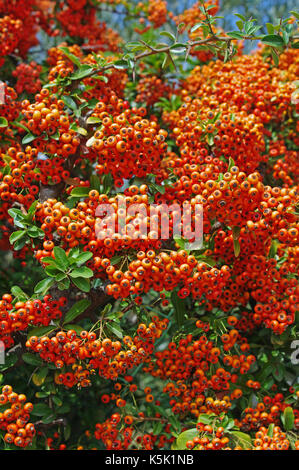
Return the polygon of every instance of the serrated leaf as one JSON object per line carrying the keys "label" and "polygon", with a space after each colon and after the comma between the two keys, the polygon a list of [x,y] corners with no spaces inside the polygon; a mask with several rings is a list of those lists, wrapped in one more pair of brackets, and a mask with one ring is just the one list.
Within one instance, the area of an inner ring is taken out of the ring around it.
{"label": "serrated leaf", "polygon": [[90,283],[89,279],[81,278],[83,277],[79,277],[77,278],[73,278],[72,280],[73,284],[75,284],[81,291],[85,292],[89,292],[90,290]]}
{"label": "serrated leaf", "polygon": [[107,329],[108,329],[116,336],[121,339],[123,338],[123,335],[122,330],[119,324],[115,322],[111,322],[106,324]]}
{"label": "serrated leaf", "polygon": [[40,337],[48,334],[49,332],[54,330],[55,328],[55,326],[54,325],[50,325],[48,326],[36,327],[32,329],[28,332],[27,338],[31,338],[29,337],[34,336]]}
{"label": "serrated leaf", "polygon": [[91,303],[90,300],[86,299],[82,299],[77,302],[70,308],[66,314],[64,319],[64,323],[69,323],[79,316],[82,313],[89,307]]}
{"label": "serrated leaf", "polygon": [[90,116],[87,120],[86,123],[89,124],[101,123],[103,121],[98,117],[94,116]]}
{"label": "serrated leaf", "polygon": [[67,268],[69,264],[66,253],[65,252],[61,247],[55,246],[53,249],[54,254],[56,263],[58,267],[65,271]]}
{"label": "serrated leaf", "polygon": [[283,414],[284,418],[284,427],[286,431],[290,431],[293,429],[294,425],[294,421],[295,419],[293,409],[290,407],[286,407]]}
{"label": "serrated leaf", "polygon": [[2,116],[0,116],[0,128],[3,128],[8,126],[8,122],[7,119]]}
{"label": "serrated leaf", "polygon": [[31,353],[24,353],[22,356],[23,361],[27,363],[28,364],[35,366],[40,366],[43,364],[43,360],[39,357]]}
{"label": "serrated leaf", "polygon": [[36,137],[35,135],[34,135],[30,132],[28,132],[22,139],[22,144],[27,144],[33,141]]}
{"label": "serrated leaf", "polygon": [[61,97],[62,101],[66,104],[67,107],[73,110],[73,111],[77,109],[77,106],[75,101],[68,95],[62,95]]}
{"label": "serrated leaf", "polygon": [[175,319],[179,327],[182,326],[184,320],[185,312],[185,300],[180,298],[174,290],[171,294],[171,298],[172,304],[174,308],[175,314]]}
{"label": "serrated leaf", "polygon": [[64,325],[64,329],[68,331],[70,330],[74,330],[79,336],[82,331],[83,331],[83,327],[79,325],[75,324],[66,324],[68,325]]}
{"label": "serrated leaf", "polygon": [[268,436],[272,438],[273,437],[273,433],[274,427],[275,426],[274,423],[271,423],[269,426],[267,433]]}
{"label": "serrated leaf", "polygon": [[49,406],[43,403],[37,403],[39,404],[35,404],[32,412],[31,413],[32,415],[37,416],[45,416],[50,414],[48,413],[52,413],[51,407],[50,409]]}
{"label": "serrated leaf", "polygon": [[240,245],[239,240],[234,239],[233,242],[234,251],[235,257],[238,257],[240,253]]}
{"label": "serrated leaf", "polygon": [[244,34],[238,31],[232,31],[227,33],[228,36],[234,39],[241,40],[242,40],[244,35],[242,35]]}
{"label": "serrated leaf", "polygon": [[251,449],[252,447],[251,437],[247,434],[239,431],[231,431],[231,434],[237,439],[240,446],[244,449]]}
{"label": "serrated leaf", "polygon": [[94,273],[93,272],[91,269],[85,266],[84,266],[73,269],[69,274],[72,279],[75,278],[81,277],[84,278],[88,278],[92,277]]}
{"label": "serrated leaf", "polygon": [[60,47],[58,48],[64,52],[64,53],[71,61],[72,62],[79,67],[81,64],[81,63],[78,57],[71,53],[67,47]]}
{"label": "serrated leaf", "polygon": [[37,386],[41,386],[44,382],[47,376],[49,369],[46,367],[41,367],[37,372],[33,374],[32,379],[33,383]]}
{"label": "serrated leaf", "polygon": [[26,300],[30,297],[18,286],[14,286],[11,288],[11,292],[14,297],[21,301]]}
{"label": "serrated leaf", "polygon": [[153,427],[152,433],[157,436],[159,436],[165,425],[163,421],[156,421]]}
{"label": "serrated leaf", "polygon": [[196,437],[198,436],[198,431],[196,428],[192,428],[181,433],[178,437],[176,441],[176,446],[178,450],[186,450],[186,445],[187,441],[192,440]]}
{"label": "serrated leaf", "polygon": [[79,266],[83,264],[89,260],[94,255],[90,252],[83,252],[85,253],[80,253],[79,255],[75,257],[75,261],[78,266]]}
{"label": "serrated leaf", "polygon": [[95,69],[91,66],[87,64],[86,64],[81,65],[80,63],[80,66],[78,70],[72,74],[69,78],[72,80],[79,80],[84,78],[91,74]]}
{"label": "serrated leaf", "polygon": [[299,19],[299,13],[295,11],[290,11],[290,13],[294,16],[295,16],[296,19]]}
{"label": "serrated leaf", "polygon": [[274,34],[268,34],[270,35],[265,35],[261,40],[261,42],[267,45],[269,45],[273,47],[279,47],[284,45],[284,42],[282,37],[278,35]]}
{"label": "serrated leaf", "polygon": [[55,280],[51,278],[47,278],[41,281],[35,286],[34,291],[37,294],[45,294],[48,290],[54,284]]}
{"label": "serrated leaf", "polygon": [[9,238],[10,243],[13,244],[18,240],[27,235],[25,230],[20,230],[12,233]]}
{"label": "serrated leaf", "polygon": [[71,192],[71,196],[78,197],[84,197],[88,196],[88,195],[90,191],[90,187],[83,187],[77,186],[79,187],[75,187]]}

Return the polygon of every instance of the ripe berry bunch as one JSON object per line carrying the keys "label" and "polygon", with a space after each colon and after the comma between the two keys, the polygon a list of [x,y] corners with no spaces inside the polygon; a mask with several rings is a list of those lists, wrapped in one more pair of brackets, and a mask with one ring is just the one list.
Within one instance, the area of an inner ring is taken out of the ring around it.
{"label": "ripe berry bunch", "polygon": [[122,40],[118,33],[111,28],[108,28],[105,22],[99,22],[96,15],[97,9],[92,7],[87,0],[73,1],[75,0],[69,0],[61,4],[61,8],[56,15],[56,20],[65,35],[76,38],[85,39],[90,46],[96,44],[98,48],[102,50],[117,51],[119,48],[119,44]]}
{"label": "ripe berry bunch", "polygon": [[27,401],[26,395],[15,393],[10,385],[3,385],[0,397],[0,429],[6,432],[4,436],[4,441],[8,444],[13,444],[18,447],[26,447],[30,445],[35,434],[36,433],[34,424],[29,422],[30,414],[33,410],[33,404]]}
{"label": "ripe berry bunch", "polygon": [[269,436],[267,427],[261,426],[255,435],[256,439],[254,441],[254,450],[289,450],[290,443],[287,437],[285,431],[284,433],[278,425],[273,428],[273,436]]}
{"label": "ripe berry bunch", "polygon": [[[268,395],[264,396],[263,401],[258,403],[254,408],[251,407],[244,409],[244,416],[240,420],[236,420],[236,424],[245,432],[252,430],[258,430],[262,426],[267,426],[272,423],[276,425],[280,424],[280,414],[290,405],[286,403],[283,394],[277,393],[273,398]],[[295,418],[295,425],[297,429],[299,425],[299,410],[294,406],[293,411]]]}
{"label": "ripe berry bunch", "polygon": [[62,297],[57,301],[53,299],[48,295],[44,297],[43,301],[37,299],[29,300],[25,302],[20,301],[14,302],[12,296],[9,294],[4,294],[0,303],[0,338],[3,342],[6,348],[11,347],[14,343],[13,334],[17,331],[23,331],[27,329],[29,325],[42,325],[46,326],[50,324],[51,320],[60,318],[62,314],[61,309],[66,303],[66,298]]}
{"label": "ripe berry bunch", "polygon": [[[139,252],[136,259],[129,264],[129,269],[124,273],[113,271],[113,284],[107,286],[107,293],[116,297],[125,297],[131,293],[139,296],[142,292],[147,292],[151,289],[160,292],[164,289],[170,291],[179,286],[178,296],[184,298],[190,295],[196,299],[201,299],[207,302],[207,308],[209,308],[209,303],[219,296],[230,275],[228,266],[223,266],[220,270],[212,268],[203,262],[197,262],[196,258],[192,255],[188,255],[185,250],[155,253],[152,249],[146,253]],[[204,292],[204,300],[202,297]]]}
{"label": "ripe berry bunch", "polygon": [[27,209],[32,204],[39,189],[36,183],[38,183],[41,179],[40,174],[36,172],[36,159],[38,154],[37,150],[28,146],[23,153],[19,147],[9,147],[6,154],[8,154],[10,173],[6,174],[0,173],[0,188],[1,198],[3,202],[12,203],[17,202],[23,205]]}
{"label": "ripe berry bunch", "polygon": [[12,75],[17,78],[17,82],[15,88],[18,94],[20,94],[24,91],[30,94],[34,94],[40,91],[42,86],[41,81],[39,78],[42,68],[33,61],[29,64],[23,63],[19,64],[13,72]]}
{"label": "ripe berry bunch", "polygon": [[[25,118],[22,122],[36,137],[34,144],[39,151],[51,154],[56,154],[60,157],[66,158],[70,155],[75,154],[78,146],[80,142],[75,131],[70,128],[71,123],[69,117],[64,111],[65,105],[62,100],[58,100],[56,96],[50,94],[48,89],[43,88],[40,93],[35,96],[35,103],[31,104],[27,99],[22,102],[23,109],[22,110]],[[57,141],[54,135],[59,130],[59,138]]]}
{"label": "ripe berry bunch", "polygon": [[172,126],[173,134],[182,153],[191,157],[198,154],[201,149],[210,147],[215,156],[218,157],[225,155],[232,158],[239,167],[241,171],[250,172],[254,171],[262,161],[267,160],[267,156],[263,154],[265,147],[263,139],[263,125],[257,117],[253,114],[249,114],[243,111],[238,111],[237,107],[229,107],[227,102],[221,103],[211,100],[211,97],[197,97],[192,100],[186,91],[184,103],[177,111],[163,112],[163,119]]}
{"label": "ripe berry bunch", "polygon": [[0,103],[0,116],[5,118],[9,121],[13,121],[18,117],[20,110],[20,104],[17,100],[18,95],[14,89],[6,84],[2,82],[0,85],[1,100]]}
{"label": "ripe berry bunch", "polygon": [[[137,416],[126,415],[124,416],[119,413],[113,413],[104,423],[96,423],[94,435],[97,440],[101,440],[107,450],[125,450],[129,449],[144,450],[150,450],[154,448],[162,448],[165,444],[173,442],[174,438],[169,436],[171,429],[170,423],[165,422],[161,432],[158,436],[151,433],[146,433],[142,432],[142,426],[147,420],[151,421],[151,417],[147,417],[144,412],[139,412]],[[157,420],[162,419],[160,414],[156,412],[154,419]]]}
{"label": "ripe berry bunch", "polygon": [[136,102],[143,103],[147,106],[152,106],[162,97],[166,98],[170,95],[171,91],[171,87],[163,82],[161,79],[155,76],[148,76],[146,75],[140,79],[137,85],[136,90],[137,91]]}
{"label": "ripe berry bunch", "polygon": [[102,124],[101,128],[94,133],[92,147],[98,157],[99,162],[96,167],[96,171],[100,174],[111,172],[115,179],[115,183],[118,187],[123,185],[123,178],[129,179],[134,175],[139,177],[143,177],[153,169],[159,165],[165,153],[167,146],[165,140],[167,136],[167,132],[159,128],[156,121],[150,121],[143,118],[146,112],[144,108],[135,109],[129,108],[128,103],[120,99],[113,92],[107,96],[96,104],[92,117],[98,117]]}
{"label": "ripe berry bunch", "polygon": [[2,44],[0,58],[0,66],[2,66],[4,62],[4,57],[9,54],[13,52],[19,43],[22,36],[22,24],[21,20],[15,19],[9,16],[5,16],[2,18],[0,18],[0,40]]}
{"label": "ripe berry bunch", "polygon": [[[190,333],[186,338],[181,339],[178,344],[171,342],[166,350],[155,353],[155,360],[150,362],[144,369],[147,373],[164,380],[172,380],[164,388],[164,393],[168,393],[173,414],[187,413],[197,416],[202,412],[216,410],[218,414],[231,406],[231,400],[237,399],[242,396],[242,390],[235,388],[230,396],[225,396],[221,399],[209,397],[205,398],[204,391],[212,390],[216,393],[228,391],[233,383],[234,385],[238,379],[237,371],[242,375],[246,373],[256,358],[252,355],[226,355],[205,335],[201,335],[196,341]],[[232,329],[232,336],[238,337],[238,332]],[[215,373],[211,372],[211,364],[215,364]],[[248,348],[245,342],[246,347],[242,348],[245,352]]]}
{"label": "ripe berry bunch", "polygon": [[[108,338],[103,339],[92,331],[88,332],[84,330],[78,335],[73,329],[66,332],[60,331],[53,337],[44,336],[40,338],[32,335],[26,343],[26,347],[39,354],[41,358],[48,362],[53,362],[58,369],[62,369],[65,366],[70,366],[74,372],[69,372],[58,374],[56,379],[57,383],[66,385],[68,387],[78,384],[84,387],[90,384],[89,374],[98,368],[98,374],[106,379],[110,379],[115,380],[120,375],[124,374],[133,367],[143,363],[148,356],[153,352],[155,340],[160,337],[162,332],[167,326],[167,321],[154,318],[147,328],[145,324],[140,324],[137,329],[137,333],[135,337],[125,336],[123,339],[123,344],[119,341],[112,341]],[[82,361],[86,364],[85,367],[79,365],[77,361]]]}

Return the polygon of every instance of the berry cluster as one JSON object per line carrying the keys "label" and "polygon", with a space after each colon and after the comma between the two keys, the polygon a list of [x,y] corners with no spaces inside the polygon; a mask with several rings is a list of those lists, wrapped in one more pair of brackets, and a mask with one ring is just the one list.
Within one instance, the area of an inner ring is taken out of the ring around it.
{"label": "berry cluster", "polygon": [[34,424],[29,422],[30,414],[33,410],[33,404],[27,401],[26,395],[15,393],[10,385],[3,385],[0,397],[0,410],[2,406],[6,408],[3,412],[0,411],[0,428],[5,431],[4,440],[7,444],[13,444],[18,447],[26,447],[31,444],[32,440],[36,433]]}

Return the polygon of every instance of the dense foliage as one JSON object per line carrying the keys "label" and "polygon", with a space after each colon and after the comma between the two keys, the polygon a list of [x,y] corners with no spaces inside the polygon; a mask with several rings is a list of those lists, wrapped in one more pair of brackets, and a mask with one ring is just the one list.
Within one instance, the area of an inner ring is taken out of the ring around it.
{"label": "dense foliage", "polygon": [[[0,449],[115,449],[279,450],[299,448],[299,388],[298,384],[299,342],[296,338],[296,314],[298,310],[298,160],[299,61],[296,11],[266,26],[238,13],[235,31],[222,31],[217,0],[199,1],[178,14],[165,0],[149,0],[145,2],[86,0],[0,0],[0,247],[1,253],[0,360]],[[102,19],[117,12],[130,42]],[[203,241],[199,247],[193,243],[196,221],[202,220]],[[243,45],[250,42],[256,49],[245,55]],[[167,222],[170,236],[163,236],[162,221]],[[176,211],[160,213],[159,207],[177,207]],[[108,230],[112,221],[118,230]],[[101,223],[104,215],[108,231]],[[98,211],[104,204],[105,214]]]}

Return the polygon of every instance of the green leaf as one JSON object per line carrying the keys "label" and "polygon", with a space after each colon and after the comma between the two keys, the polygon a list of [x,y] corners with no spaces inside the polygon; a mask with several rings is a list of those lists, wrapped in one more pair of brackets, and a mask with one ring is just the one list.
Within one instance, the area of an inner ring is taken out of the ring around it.
{"label": "green leaf", "polygon": [[101,123],[103,121],[98,117],[94,116],[90,116],[87,120],[86,123],[89,124]]}
{"label": "green leaf", "polygon": [[153,427],[152,433],[155,435],[160,435],[160,434],[163,429],[165,425],[163,421],[156,421]]}
{"label": "green leaf", "polygon": [[0,119],[0,128],[6,127],[8,126],[8,122],[7,119],[1,116]]}
{"label": "green leaf", "polygon": [[106,323],[107,330],[108,329],[116,336],[121,339],[123,338],[123,333],[121,328],[119,324],[119,323],[116,322]]}
{"label": "green leaf", "polygon": [[29,208],[27,214],[26,219],[30,221],[32,221],[34,215],[36,210],[36,207],[38,203],[37,199],[36,201],[33,202]]}
{"label": "green leaf", "polygon": [[196,428],[192,428],[181,433],[178,437],[176,441],[176,446],[178,449],[179,450],[186,450],[186,445],[187,441],[192,440],[196,437],[198,436],[198,431]]}
{"label": "green leaf", "polygon": [[32,415],[37,416],[45,416],[50,414],[51,413],[52,415],[52,411],[49,407],[49,406],[43,403],[37,403],[39,404],[35,404],[32,412],[31,413]]}
{"label": "green leaf", "polygon": [[37,372],[33,374],[32,379],[33,383],[37,386],[41,386],[44,382],[47,376],[49,369],[46,367],[41,367]]}
{"label": "green leaf", "polygon": [[51,278],[46,278],[41,281],[35,286],[34,291],[37,294],[45,294],[48,290],[51,286],[52,287],[55,281]]}
{"label": "green leaf", "polygon": [[62,291],[63,290],[65,290],[69,288],[70,286],[70,280],[71,279],[67,278],[65,279],[64,279],[58,282],[58,289]]}
{"label": "green leaf", "polygon": [[68,325],[64,325],[64,329],[68,331],[70,330],[74,330],[79,336],[82,331],[83,331],[83,327],[79,325],[75,324],[66,324]]}
{"label": "green leaf", "polygon": [[272,47],[271,50],[271,55],[273,59],[273,61],[276,67],[279,65],[279,57],[275,50]]}
{"label": "green leaf", "polygon": [[29,132],[23,137],[22,142],[22,144],[27,144],[33,141],[36,137],[37,136],[35,136],[30,132]]}
{"label": "green leaf", "polygon": [[228,36],[234,39],[241,40],[243,39],[244,34],[238,31],[232,31],[227,33]]}
{"label": "green leaf", "polygon": [[[176,432],[180,432],[181,430],[181,424],[178,418],[174,415],[169,415],[168,418],[169,421],[173,430]],[[164,413],[166,417],[165,410],[164,412]]]}
{"label": "green leaf", "polygon": [[64,52],[64,53],[71,61],[72,62],[79,67],[81,65],[80,61],[78,57],[71,53],[67,47],[60,47],[58,48]]}
{"label": "green leaf", "polygon": [[91,269],[85,266],[81,266],[83,267],[76,268],[69,273],[71,274],[69,274],[72,279],[81,277],[84,278],[88,278],[92,277],[94,273],[93,272]]}
{"label": "green leaf", "polygon": [[252,447],[251,437],[247,434],[239,431],[231,431],[231,433],[237,440],[240,446],[244,449],[251,449]]}
{"label": "green leaf", "polygon": [[89,292],[90,290],[90,283],[89,279],[81,278],[83,277],[80,277],[72,279],[72,281],[81,291],[85,292]]}
{"label": "green leaf", "polygon": [[210,257],[200,256],[198,256],[197,259],[202,262],[212,267],[216,265],[216,260]]}
{"label": "green leaf", "polygon": [[95,69],[95,68],[87,64],[82,64],[84,65],[80,65],[79,69],[70,76],[70,79],[73,80],[79,80],[84,78],[91,74]]}
{"label": "green leaf", "polygon": [[113,63],[113,67],[120,70],[128,68],[128,62],[125,60],[121,59],[119,60],[118,60],[114,62]]}
{"label": "green leaf", "polygon": [[230,156],[229,161],[228,168],[228,172],[230,171],[233,166],[235,166],[235,162],[234,161]]}
{"label": "green leaf", "polygon": [[90,187],[83,187],[77,186],[79,187],[76,187],[72,190],[70,195],[76,197],[84,197],[88,196],[88,195],[90,191]]}
{"label": "green leaf", "polygon": [[234,228],[233,226],[232,232],[233,238],[234,240],[238,240],[240,235],[240,232],[241,228],[237,226],[235,226]]}
{"label": "green leaf", "polygon": [[284,420],[284,427],[286,431],[289,431],[293,429],[294,425],[294,413],[292,408],[290,407],[286,407],[283,414]]}
{"label": "green leaf", "polygon": [[67,107],[73,110],[76,110],[77,108],[76,102],[68,95],[63,95],[65,96],[61,96],[62,101],[66,104]]}
{"label": "green leaf", "polygon": [[273,35],[275,31],[274,26],[270,23],[266,23],[267,33],[268,31],[269,35]]}
{"label": "green leaf", "polygon": [[[74,260],[78,266],[79,266],[83,264],[89,260],[94,255],[90,252],[82,252],[84,253],[80,253],[76,256],[72,256],[71,258],[74,259]],[[70,255],[69,256],[70,258]]]}
{"label": "green leaf", "polygon": [[52,331],[55,329],[54,325],[50,325],[48,326],[36,327],[32,329],[28,332],[27,338],[31,338],[29,337],[34,336],[40,337],[46,335],[51,331]]}
{"label": "green leaf", "polygon": [[240,31],[244,30],[243,29],[244,24],[242,20],[238,20],[237,22],[236,20],[236,24]]}
{"label": "green leaf", "polygon": [[178,297],[177,292],[173,291],[171,294],[171,298],[172,304],[174,308],[175,314],[175,319],[179,327],[182,326],[184,320],[185,312],[185,300]]}
{"label": "green leaf", "polygon": [[175,36],[174,34],[167,31],[164,31],[160,32],[161,37],[162,36],[165,36],[173,40],[174,42],[175,40]]}
{"label": "green leaf", "polygon": [[234,16],[236,16],[242,20],[242,21],[246,21],[246,17],[238,13],[235,13]]}
{"label": "green leaf", "polygon": [[180,237],[176,236],[172,237],[174,238],[174,241],[178,244],[180,248],[184,250],[185,248],[185,242],[186,244],[185,240]]}
{"label": "green leaf", "polygon": [[17,240],[14,244],[14,248],[15,250],[19,250],[23,248],[25,246],[26,242],[26,238],[24,238]]}
{"label": "green leaf", "polygon": [[43,364],[43,360],[39,357],[33,354],[29,353],[24,353],[22,356],[23,361],[27,363],[28,364],[35,366],[40,366]]}
{"label": "green leaf", "polygon": [[61,272],[59,273],[55,276],[55,281],[59,282],[65,279],[68,276],[65,273]]}
{"label": "green leaf", "polygon": [[269,251],[268,258],[274,258],[277,252],[278,245],[278,241],[274,239],[273,239],[271,243],[270,249]]}
{"label": "green leaf", "polygon": [[238,257],[240,253],[240,245],[239,240],[234,239],[233,241],[234,251],[235,257]]}
{"label": "green leaf", "polygon": [[18,286],[14,286],[11,288],[11,292],[14,297],[21,301],[24,301],[28,299],[30,297]]}
{"label": "green leaf", "polygon": [[45,235],[43,231],[39,228],[35,226],[32,226],[28,228],[27,232],[30,237],[35,238],[42,236],[43,237]]}
{"label": "green leaf", "polygon": [[60,405],[61,407],[63,403],[62,401],[58,396],[54,395],[52,398],[53,401],[55,405],[60,407]]}
{"label": "green leaf", "polygon": [[204,414],[200,414],[198,417],[197,422],[199,422],[203,424],[207,424],[210,425],[213,419],[214,418],[210,415]]}
{"label": "green leaf", "polygon": [[25,236],[26,235],[26,231],[24,230],[20,230],[12,233],[9,238],[10,243],[13,244],[18,240]]}
{"label": "green leaf", "polygon": [[279,47],[284,45],[284,42],[282,37],[278,35],[274,34],[268,34],[270,35],[265,35],[261,40],[264,44],[269,45],[275,47]]}
{"label": "green leaf", "polygon": [[290,13],[294,16],[295,16],[296,19],[299,19],[299,13],[295,11],[290,11]]}
{"label": "green leaf", "polygon": [[70,308],[66,314],[64,319],[64,323],[69,323],[79,316],[82,313],[89,307],[91,303],[90,300],[86,299],[82,299],[77,302]]}
{"label": "green leaf", "polygon": [[64,272],[66,270],[69,264],[66,253],[65,252],[61,247],[55,246],[53,250],[57,267],[61,268]]}
{"label": "green leaf", "polygon": [[267,433],[268,436],[272,438],[273,437],[273,433],[274,427],[275,426],[274,423],[271,423],[269,426]]}

